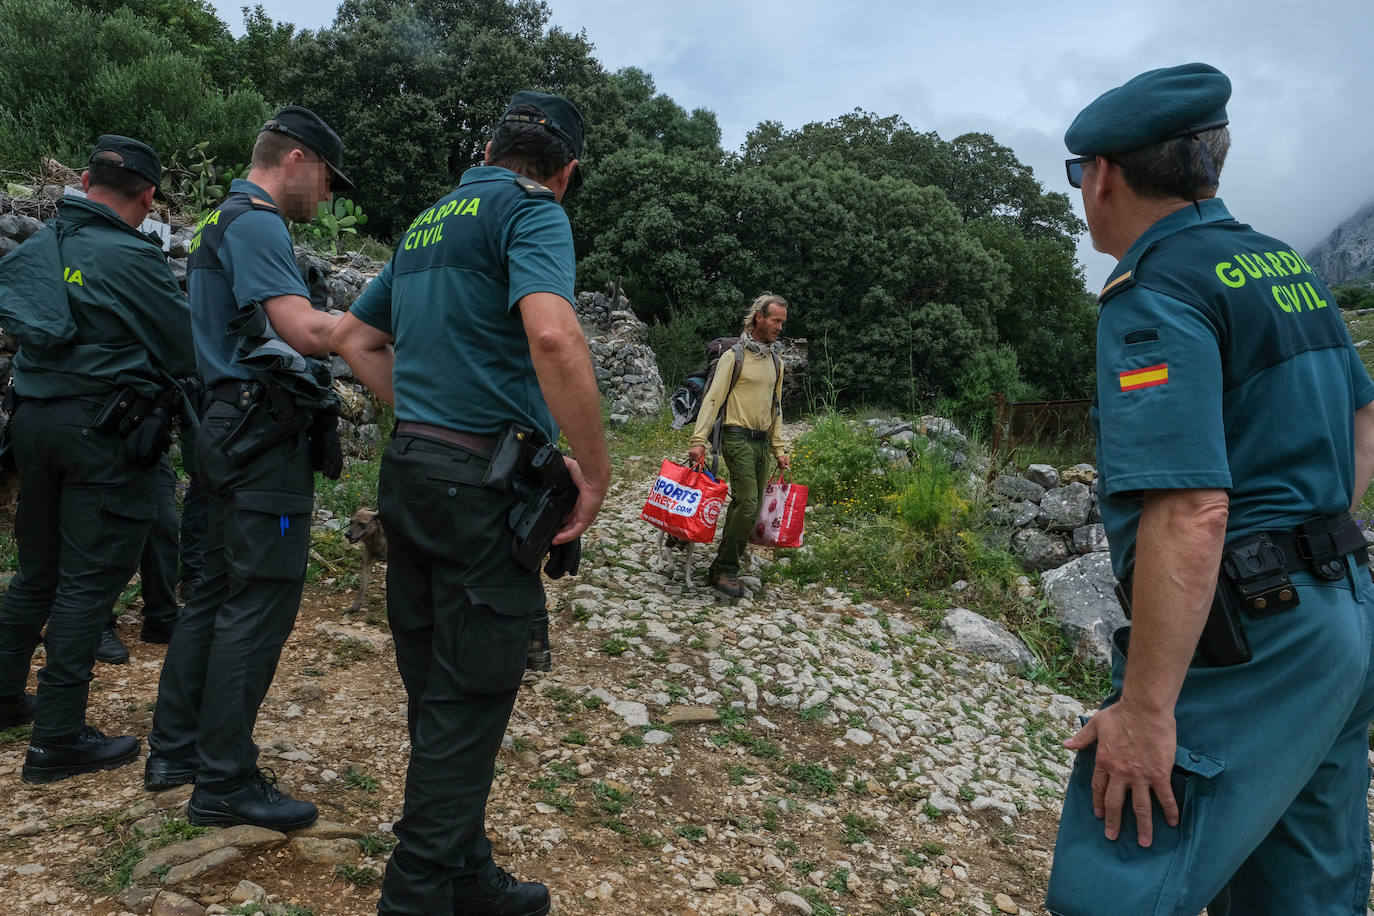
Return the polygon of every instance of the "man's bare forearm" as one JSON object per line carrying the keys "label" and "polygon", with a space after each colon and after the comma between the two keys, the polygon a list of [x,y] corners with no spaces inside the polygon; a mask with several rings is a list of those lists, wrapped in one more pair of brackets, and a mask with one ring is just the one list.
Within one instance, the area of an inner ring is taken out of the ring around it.
{"label": "man's bare forearm", "polygon": [[1172,711],[1212,604],[1225,536],[1229,502],[1224,490],[1163,490],[1147,492],[1138,529],[1133,584],[1133,606],[1131,640],[1122,702],[1153,713]]}
{"label": "man's bare forearm", "polygon": [[1362,502],[1374,475],[1374,401],[1354,412],[1355,477],[1351,510],[1356,510]]}
{"label": "man's bare forearm", "polygon": [[574,339],[565,338],[555,342],[531,342],[531,357],[540,386],[551,413],[566,437],[587,482],[603,494],[609,486],[611,467],[602,424],[600,395],[585,343],[580,334]]}
{"label": "man's bare forearm", "polygon": [[394,408],[395,404],[393,385],[394,351],[390,345],[375,349],[355,350],[346,353],[339,351],[354,374],[375,396]]}

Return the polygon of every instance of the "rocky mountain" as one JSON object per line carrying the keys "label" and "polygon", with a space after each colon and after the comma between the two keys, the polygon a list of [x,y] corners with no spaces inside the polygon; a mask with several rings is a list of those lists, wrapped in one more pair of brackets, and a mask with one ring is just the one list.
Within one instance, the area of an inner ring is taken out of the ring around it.
{"label": "rocky mountain", "polygon": [[1374,282],[1374,203],[1370,203],[1345,221],[1306,255],[1306,259],[1327,284],[1332,286],[1358,282]]}

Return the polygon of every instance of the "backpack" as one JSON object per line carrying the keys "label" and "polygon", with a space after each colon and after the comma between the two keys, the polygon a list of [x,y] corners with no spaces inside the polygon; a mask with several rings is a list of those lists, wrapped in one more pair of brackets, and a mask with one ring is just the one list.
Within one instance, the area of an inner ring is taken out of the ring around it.
{"label": "backpack", "polygon": [[[696,421],[704,395],[714,377],[719,358],[738,343],[739,337],[719,337],[708,342],[705,349],[706,365],[704,369],[691,373],[674,392],[669,402],[674,418],[672,429],[680,429]],[[731,380],[731,389],[737,379],[738,368],[743,349],[736,357],[736,376]]]}
{"label": "backpack", "polygon": [[[704,396],[712,381],[720,358],[726,351],[733,351],[734,357],[731,377],[713,426],[710,440],[712,448],[712,472],[717,473],[725,414],[730,394],[738,381],[742,366],[744,347],[739,337],[724,337],[711,340],[706,346],[707,368],[689,376],[674,393],[670,401],[674,416],[673,429],[679,429],[697,419]],[[782,367],[780,358],[776,352],[771,352],[777,378],[781,377]],[[775,416],[780,412],[780,404],[775,384],[773,403],[773,412]]]}

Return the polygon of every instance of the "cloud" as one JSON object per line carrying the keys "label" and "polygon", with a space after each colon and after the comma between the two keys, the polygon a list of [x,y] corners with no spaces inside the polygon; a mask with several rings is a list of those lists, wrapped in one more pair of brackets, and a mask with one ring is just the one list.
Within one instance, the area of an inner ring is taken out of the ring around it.
{"label": "cloud", "polygon": [[[1233,79],[1233,150],[1223,175],[1223,195],[1236,216],[1305,250],[1374,196],[1374,174],[1367,162],[1374,137],[1374,57],[1368,46],[1374,31],[1374,5],[1366,0],[1316,0],[1300,7],[1247,0],[1166,0],[1107,9],[1054,0],[1038,3],[1004,0],[941,4],[874,0],[857,7],[813,0],[548,0],[553,24],[574,32],[585,30],[608,69],[637,66],[651,73],[658,88],[689,110],[702,106],[716,112],[726,149],[737,148],[760,120],[780,120],[788,129],[833,118],[858,107],[882,115],[897,113],[918,130],[935,130],[946,139],[971,130],[988,131],[1030,165],[1047,189],[1064,191],[1062,133],[1077,111],[1102,92],[1145,70],[1198,59],[1215,64]],[[330,23],[333,2],[268,0],[268,15],[314,29]],[[1103,278],[1112,261],[1081,248],[1090,287]]]}

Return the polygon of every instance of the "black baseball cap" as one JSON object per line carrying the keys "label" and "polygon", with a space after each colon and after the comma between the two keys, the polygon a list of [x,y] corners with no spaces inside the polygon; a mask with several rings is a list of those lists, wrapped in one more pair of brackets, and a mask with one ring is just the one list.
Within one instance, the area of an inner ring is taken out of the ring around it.
{"label": "black baseball cap", "polygon": [[[574,104],[562,96],[547,93],[524,90],[516,93],[511,99],[502,121],[520,121],[540,124],[567,142],[572,149],[574,158],[580,160],[583,152],[584,128],[582,116]],[[583,180],[580,165],[574,169],[569,186],[569,192],[573,192],[582,186]],[[531,106],[539,112],[539,116],[512,114],[513,110],[521,106]]]}
{"label": "black baseball cap", "polygon": [[356,187],[341,171],[343,144],[338,134],[316,114],[304,107],[292,105],[285,107],[264,124],[262,130],[284,133],[300,141],[323,159],[332,173],[331,189],[336,192],[343,191],[353,191]]}
{"label": "black baseball cap", "polygon": [[137,140],[119,135],[106,134],[99,136],[89,162],[116,166],[130,171],[153,184],[155,197],[160,200],[165,199],[161,189],[161,169],[159,156],[152,148]]}

